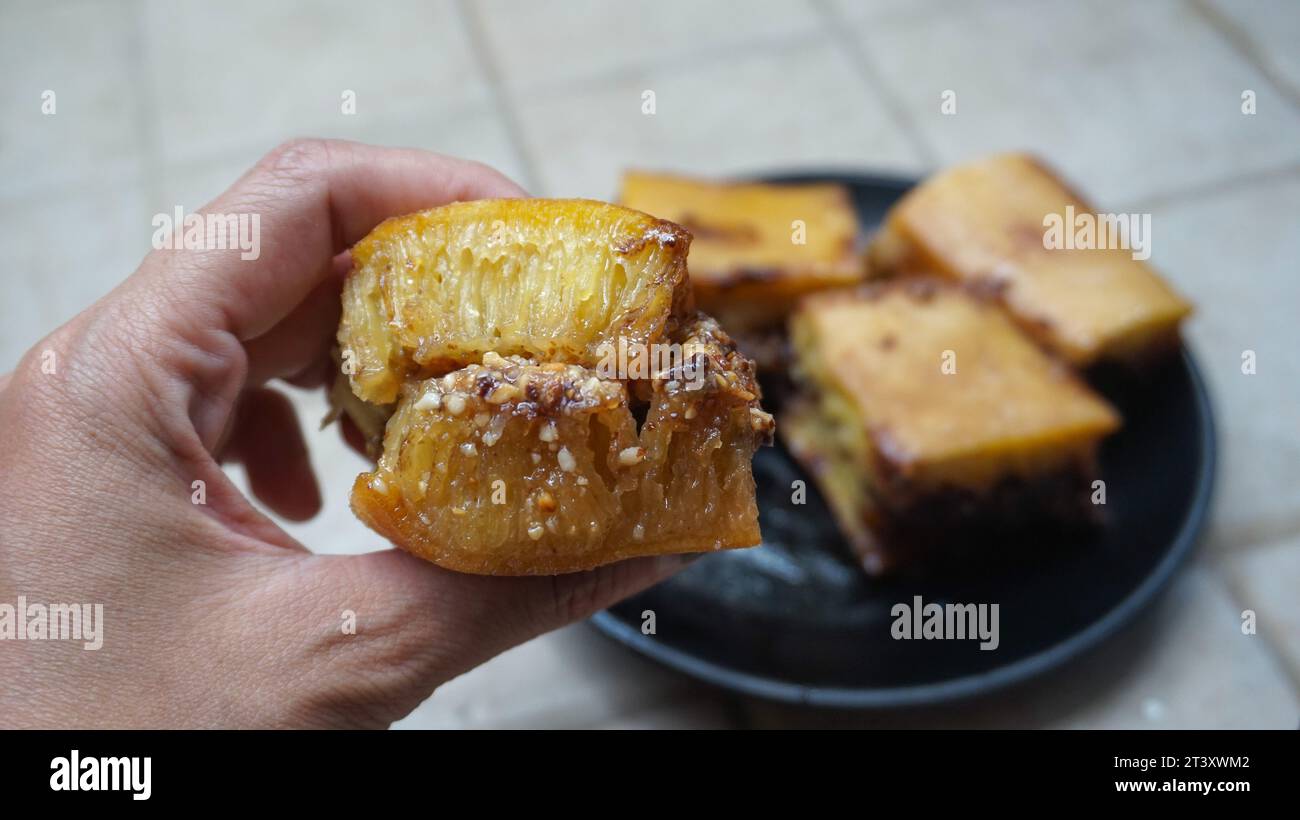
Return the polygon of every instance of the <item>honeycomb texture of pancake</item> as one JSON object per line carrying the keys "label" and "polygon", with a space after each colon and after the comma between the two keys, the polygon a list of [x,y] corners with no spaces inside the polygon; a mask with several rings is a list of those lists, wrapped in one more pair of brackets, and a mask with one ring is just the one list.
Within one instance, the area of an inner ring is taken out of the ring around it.
{"label": "honeycomb texture of pancake", "polygon": [[354,268],[344,286],[339,345],[352,362],[351,383],[356,396],[378,405],[394,402],[403,379],[439,375],[481,359],[486,352],[593,366],[601,344],[621,337],[635,343],[648,343],[673,329],[676,322],[692,312],[686,262],[691,236],[677,225],[631,210],[593,201],[520,199],[467,201],[385,221],[351,250]]}

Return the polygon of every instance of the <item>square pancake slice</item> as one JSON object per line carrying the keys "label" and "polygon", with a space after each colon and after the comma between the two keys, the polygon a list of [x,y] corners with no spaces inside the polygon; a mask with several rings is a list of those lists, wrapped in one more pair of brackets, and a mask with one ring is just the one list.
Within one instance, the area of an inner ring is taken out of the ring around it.
{"label": "square pancake slice", "polygon": [[939,279],[911,278],[809,297],[790,321],[800,398],[782,418],[782,434],[793,453],[813,475],[865,568],[874,575],[938,552],[962,550],[982,535],[1013,532],[1033,522],[1089,519],[1097,443],[1120,426],[1119,414],[1060,361],[1042,352],[994,303],[959,286]]}
{"label": "square pancake slice", "polygon": [[[902,198],[889,212],[884,226],[873,239],[869,253],[874,273],[885,276],[932,273],[997,293],[1010,314],[1035,340],[1079,367],[1106,360],[1140,364],[1178,348],[1180,321],[1191,312],[1191,306],[1139,257],[1145,252],[1132,246],[1141,238],[1129,232],[1125,249],[1104,217],[1128,215],[1100,215],[1048,168],[1026,154],[1006,154],[951,168],[926,180]],[[1113,240],[1098,248],[1102,223]],[[1056,240],[1049,235],[1053,226],[1060,228]],[[1091,239],[1083,232],[1085,225],[1092,225]]]}
{"label": "square pancake slice", "polygon": [[742,339],[765,330],[780,329],[798,296],[817,290],[856,283],[865,276],[865,259],[858,245],[858,221],[846,189],[834,184],[783,185],[710,181],[666,174],[627,172],[622,181],[621,204],[673,221],[691,233],[690,276],[699,307],[714,316],[734,335]]}

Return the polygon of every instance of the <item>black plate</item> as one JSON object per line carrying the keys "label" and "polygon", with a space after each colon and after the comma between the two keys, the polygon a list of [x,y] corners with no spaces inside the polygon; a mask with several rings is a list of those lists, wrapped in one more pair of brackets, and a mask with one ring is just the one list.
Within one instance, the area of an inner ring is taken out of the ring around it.
{"label": "black plate", "polygon": [[[1137,384],[1121,378],[1097,384],[1124,414],[1125,428],[1102,446],[1101,462],[1107,485],[1106,525],[1080,542],[1031,545],[1037,558],[960,576],[880,581],[868,579],[851,564],[829,514],[810,481],[806,506],[791,504],[791,481],[807,478],[780,445],[760,452],[754,463],[764,544],[758,548],[707,555],[672,579],[591,619],[603,633],[668,666],[723,687],[778,700],[838,707],[882,707],[930,703],[979,694],[1037,675],[1083,652],[1115,632],[1156,597],[1190,553],[1206,516],[1214,472],[1215,440],[1208,394],[1191,356],[1186,351]],[[999,603],[999,648],[981,652],[976,641],[893,640],[891,607],[919,595],[925,603]],[[888,207],[914,182],[853,174],[806,174],[771,178],[780,182],[834,181],[850,188],[865,233],[875,229]],[[655,611],[656,635],[641,634],[643,611]]]}

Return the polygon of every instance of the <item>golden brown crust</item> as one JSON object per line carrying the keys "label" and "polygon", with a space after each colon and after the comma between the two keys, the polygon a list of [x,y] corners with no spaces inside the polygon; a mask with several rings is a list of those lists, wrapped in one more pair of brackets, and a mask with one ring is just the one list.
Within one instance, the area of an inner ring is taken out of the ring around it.
{"label": "golden brown crust", "polygon": [[799,296],[817,290],[851,284],[864,278],[867,264],[859,244],[857,217],[847,190],[836,184],[784,185],[712,181],[667,174],[627,172],[623,179],[621,201],[628,206],[664,215],[685,227],[694,237],[690,264],[694,292],[701,308],[714,316],[735,333],[748,334],[778,328]]}
{"label": "golden brown crust", "polygon": [[633,385],[648,406],[645,421],[638,432],[627,385],[580,366],[487,355],[483,364],[404,386],[375,471],[358,477],[351,502],[358,517],[408,551],[448,568],[487,574],[546,574],[586,569],[626,557],[752,546],[760,541],[749,461],[755,449],[771,439],[773,420],[759,408],[752,363],[737,354],[728,337],[708,317],[700,317],[678,333],[683,360]]}
{"label": "golden brown crust", "polygon": [[367,485],[364,476],[359,476],[353,486],[351,504],[354,514],[373,530],[409,552],[449,570],[471,574],[521,576],[554,575],[591,570],[618,561],[640,557],[707,552],[752,547],[762,541],[756,521],[750,526],[726,531],[716,535],[701,535],[698,530],[679,533],[667,539],[606,545],[596,551],[580,554],[532,549],[524,542],[505,562],[485,553],[440,551],[423,539],[423,530],[406,522],[391,504]]}
{"label": "golden brown crust", "polygon": [[1140,363],[1178,346],[1180,322],[1191,313],[1191,306],[1132,251],[1116,247],[1046,247],[1045,226],[1050,215],[1093,214],[1093,207],[1041,161],[1024,154],[1006,154],[947,169],[917,186],[892,207],[881,230],[873,238],[868,254],[874,274],[884,277],[936,275],[990,289],[1021,328],[1042,346],[1077,366],[1088,366],[1102,360]]}
{"label": "golden brown crust", "polygon": [[1035,348],[985,294],[943,280],[910,278],[869,285],[857,290],[816,295],[805,302],[791,324],[804,383],[843,398],[862,433],[870,438],[879,485],[896,476],[905,484],[932,475],[990,478],[986,465],[1075,451],[1118,428],[1118,413],[1088,388],[1070,368]]}

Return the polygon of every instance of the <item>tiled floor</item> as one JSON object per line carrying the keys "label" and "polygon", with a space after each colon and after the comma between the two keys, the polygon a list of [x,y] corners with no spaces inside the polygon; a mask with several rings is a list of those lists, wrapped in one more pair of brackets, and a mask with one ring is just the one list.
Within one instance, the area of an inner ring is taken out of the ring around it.
{"label": "tiled floor", "polygon": [[[281,138],[310,134],[425,147],[489,162],[540,194],[610,197],[628,165],[722,174],[831,165],[909,174],[997,149],[1030,148],[1044,155],[1106,207],[1153,212],[1155,262],[1200,308],[1187,333],[1214,392],[1223,454],[1213,521],[1197,561],[1150,616],[1107,647],[1043,681],[961,707],[866,714],[811,712],[730,698],[630,655],[579,626],[533,641],[450,683],[400,726],[1259,726],[1296,727],[1300,714],[1300,371],[1295,354],[1300,287],[1300,6],[1289,0],[1152,0],[1140,4],[849,0],[765,2],[405,2],[370,8],[353,3],[259,2],[0,2],[0,240],[8,251],[0,329],[0,368],[129,273],[148,248],[152,213],[202,205]],[[314,460],[325,481],[326,514],[289,530],[319,551],[354,552],[382,546],[345,509],[346,488],[362,463],[327,431],[313,434]],[[304,415],[314,420],[325,410],[319,395],[294,394]],[[1258,374],[1241,373],[1241,353],[1256,350]],[[1257,614],[1257,635],[1240,630],[1245,609]],[[356,115],[340,112],[345,90],[356,92]],[[955,93],[956,115],[941,114],[941,94]],[[56,115],[40,113],[46,90],[56,93]],[[1254,94],[1257,114],[1241,113],[1246,91]]]}

